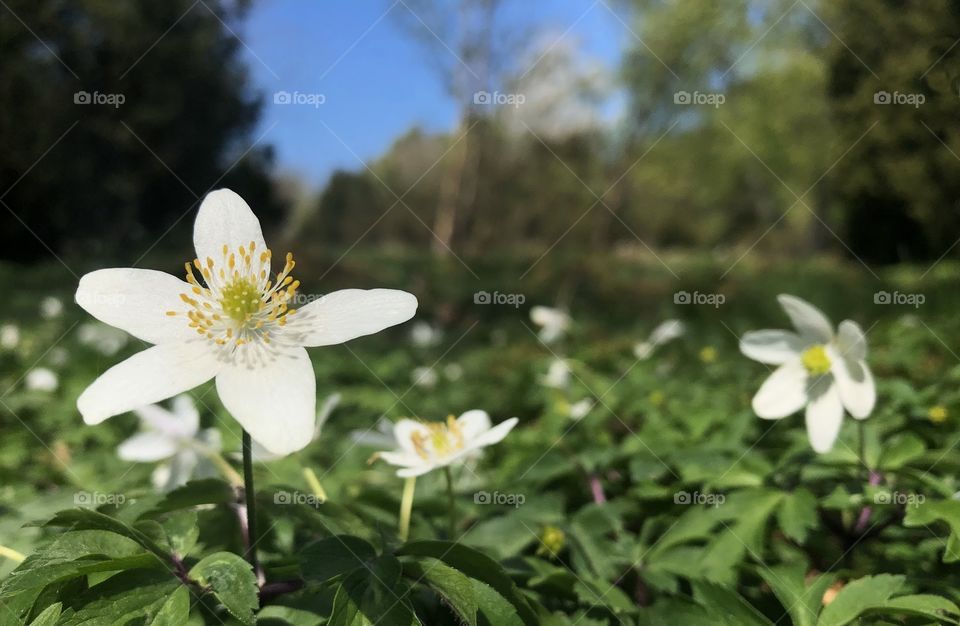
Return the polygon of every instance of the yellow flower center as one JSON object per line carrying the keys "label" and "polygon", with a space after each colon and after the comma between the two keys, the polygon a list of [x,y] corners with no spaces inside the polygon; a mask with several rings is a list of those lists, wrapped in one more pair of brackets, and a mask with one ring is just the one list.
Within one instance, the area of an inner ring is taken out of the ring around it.
{"label": "yellow flower center", "polygon": [[455,417],[451,414],[444,422],[432,422],[426,423],[427,433],[415,432],[411,435],[412,444],[417,455],[426,460],[432,457],[445,457],[463,449],[465,444],[462,430]]}
{"label": "yellow flower center", "polygon": [[948,410],[943,405],[937,405],[930,408],[928,412],[928,419],[934,423],[943,423],[949,416]]}
{"label": "yellow flower center", "polygon": [[539,539],[541,543],[537,550],[538,555],[552,558],[556,558],[563,549],[565,545],[566,541],[565,533],[559,528],[554,526],[548,525],[542,531]]}
{"label": "yellow flower center", "polygon": [[184,316],[188,326],[218,345],[241,346],[252,341],[270,342],[270,332],[286,325],[288,317],[296,312],[288,306],[300,284],[290,274],[295,265],[292,254],[288,252],[283,270],[271,278],[270,266],[272,254],[269,249],[257,254],[255,242],[231,250],[228,245],[223,245],[221,258],[217,260],[209,257],[203,263],[199,258],[185,264],[186,280],[191,286],[190,292],[180,294],[180,298],[189,308],[185,311],[167,311],[168,316]]}
{"label": "yellow flower center", "polygon": [[717,357],[717,350],[712,346],[705,346],[700,350],[699,355],[700,360],[704,363],[707,364],[711,363],[715,361]]}
{"label": "yellow flower center", "polygon": [[820,376],[830,372],[831,362],[826,352],[825,346],[821,344],[817,344],[808,348],[802,353],[801,358],[802,363],[807,370],[811,375]]}

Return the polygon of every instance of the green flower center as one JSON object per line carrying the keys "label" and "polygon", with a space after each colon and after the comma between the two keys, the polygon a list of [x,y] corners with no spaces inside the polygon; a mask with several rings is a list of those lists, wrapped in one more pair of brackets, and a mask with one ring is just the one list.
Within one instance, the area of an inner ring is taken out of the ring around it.
{"label": "green flower center", "polygon": [[801,358],[802,363],[806,369],[811,375],[820,376],[830,372],[831,362],[825,350],[825,346],[821,344],[817,344],[808,348],[802,353]]}
{"label": "green flower center", "polygon": [[261,291],[251,278],[243,277],[237,277],[230,283],[224,286],[221,292],[220,303],[223,311],[232,319],[239,322],[246,322],[265,305],[261,299]]}

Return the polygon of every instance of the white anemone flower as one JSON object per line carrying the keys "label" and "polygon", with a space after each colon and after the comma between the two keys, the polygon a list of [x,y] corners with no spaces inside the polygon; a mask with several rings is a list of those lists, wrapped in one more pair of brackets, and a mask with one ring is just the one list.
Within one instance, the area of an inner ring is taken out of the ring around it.
{"label": "white anemone flower", "polygon": [[7,350],[12,350],[17,347],[20,341],[20,328],[15,324],[11,323],[0,325],[0,348]]}
{"label": "white anemone flower", "polygon": [[571,319],[567,313],[559,309],[543,306],[533,306],[530,311],[530,317],[532,322],[540,327],[539,337],[542,342],[547,343],[551,343],[562,337],[570,327]]}
{"label": "white anemone flower", "polygon": [[41,300],[39,308],[41,317],[44,319],[53,319],[59,317],[63,311],[63,303],[60,299],[53,296],[47,296]]}
{"label": "white anemone flower", "polygon": [[427,322],[423,321],[419,321],[413,324],[410,334],[412,343],[419,348],[426,348],[436,345],[442,338],[442,332]]}
{"label": "white anemone flower", "polygon": [[128,335],[122,331],[98,322],[86,322],[77,329],[77,336],[80,343],[93,349],[105,356],[113,356],[125,346],[128,340]]}
{"label": "white anemone flower", "polygon": [[644,360],[650,358],[656,348],[682,336],[686,332],[686,327],[682,321],[674,319],[670,319],[661,323],[653,330],[645,341],[639,343],[634,346],[634,353],[637,359]]}
{"label": "white anemone flower", "polygon": [[44,367],[37,367],[29,371],[24,378],[25,386],[28,390],[46,392],[53,392],[59,387],[59,379],[56,373],[49,369]]}
{"label": "white anemone flower", "polygon": [[551,361],[546,375],[542,377],[541,384],[547,387],[557,389],[563,389],[569,386],[572,373],[570,366],[567,361],[561,358],[556,358]]}
{"label": "white anemone flower", "polygon": [[[318,411],[315,430],[311,443],[318,441],[321,435],[323,427],[335,408],[339,405],[341,398],[341,393],[333,393],[327,397],[321,405]],[[275,461],[287,455],[277,454],[269,451],[257,441],[253,441],[251,450],[253,460],[260,463]],[[242,458],[242,452],[239,456]]]}
{"label": "white anemone flower", "polygon": [[393,432],[397,447],[394,451],[378,453],[374,456],[400,468],[397,472],[398,477],[409,478],[419,476],[438,468],[459,464],[479,454],[482,448],[500,442],[518,422],[518,417],[510,418],[492,428],[489,414],[481,410],[469,410],[456,419],[451,414],[446,421],[425,423],[411,419],[402,419],[395,424]]}
{"label": "white anemone flower", "polygon": [[416,386],[428,389],[432,388],[437,384],[439,377],[435,369],[428,366],[421,366],[413,369],[411,373],[411,377],[412,383]]}
{"label": "white anemone flower", "polygon": [[569,417],[575,421],[581,420],[588,415],[595,405],[594,399],[587,397],[589,398],[584,398],[575,403],[570,406],[568,411]]}
{"label": "white anemone flower", "polygon": [[792,295],[779,295],[778,299],[797,331],[761,330],[746,333],[740,343],[741,353],[756,361],[777,366],[752,399],[753,409],[759,417],[766,419],[781,419],[805,408],[806,426],[811,445],[816,452],[823,453],[831,449],[839,433],[845,408],[855,419],[866,419],[877,401],[874,380],[866,362],[867,344],[861,327],[851,320],[841,321],[836,334],[827,316],[810,304]]}
{"label": "white anemone flower", "polygon": [[159,463],[152,476],[153,485],[160,491],[169,491],[184,484],[192,478],[214,477],[217,469],[208,459],[209,455],[219,453],[221,449],[220,433],[215,427],[201,431],[199,427],[199,414],[191,398],[185,394],[172,399],[172,411],[155,404],[137,408],[133,411],[140,419],[144,429],[120,444],[116,452],[123,461],[145,463]]}
{"label": "white anemone flower", "polygon": [[377,332],[410,319],[418,306],[414,295],[394,289],[348,289],[330,293],[297,309],[290,308],[300,283],[290,276],[295,264],[289,252],[277,274],[271,273],[272,252],[266,248],[258,219],[239,195],[224,188],[207,195],[200,207],[194,226],[195,259],[186,265],[186,281],[162,272],[133,268],[102,269],[82,276],[76,295],[77,303],[96,318],[154,345],[107,370],[81,394],[76,404],[86,423],[97,424],[113,416],[172,397],[215,378],[221,402],[253,439],[275,454],[287,454],[305,447],[313,438],[316,413],[315,375],[305,347],[332,345]]}

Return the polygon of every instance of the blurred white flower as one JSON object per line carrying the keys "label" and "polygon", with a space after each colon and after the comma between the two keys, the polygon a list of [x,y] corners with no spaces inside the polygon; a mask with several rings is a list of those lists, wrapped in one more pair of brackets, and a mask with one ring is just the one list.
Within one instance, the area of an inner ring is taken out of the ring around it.
{"label": "blurred white flower", "polygon": [[395,442],[393,431],[393,423],[382,416],[377,422],[373,428],[362,430],[355,430],[350,433],[351,439],[358,445],[380,448],[389,446]]}
{"label": "blurred white flower", "polygon": [[47,296],[41,300],[39,308],[41,317],[44,319],[53,319],[59,317],[63,311],[63,304],[61,300],[52,296]]}
{"label": "blurred white flower", "polygon": [[418,303],[413,295],[396,289],[347,289],[329,293],[294,310],[299,283],[291,275],[296,263],[288,252],[277,273],[263,238],[260,221],[241,197],[226,188],[207,193],[195,218],[193,236],[196,258],[185,264],[186,281],[162,272],[135,268],[102,269],[82,276],[75,299],[92,316],[153,345],[107,370],[79,395],[77,406],[87,424],[98,424],[113,416],[177,395],[215,378],[219,400],[252,438],[274,453],[287,454],[306,447],[314,436],[316,415],[316,378],[306,347],[334,345],[377,332],[412,318]]}
{"label": "blurred white flower", "polygon": [[[341,398],[341,393],[331,393],[324,401],[321,405],[318,411],[315,431],[311,443],[316,441],[320,438],[323,427],[335,408],[339,405]],[[285,457],[286,455],[273,453],[257,442],[253,440],[251,449],[253,460],[257,462],[270,462]],[[239,456],[242,458],[242,452]]]}
{"label": "blurred white flower", "polygon": [[25,385],[28,390],[48,392],[53,392],[58,388],[59,382],[58,376],[50,369],[43,367],[37,367],[29,371],[25,377]]}
{"label": "blurred white flower", "polygon": [[7,323],[0,326],[0,347],[7,350],[12,350],[17,347],[20,341],[20,328],[15,324],[11,323]]}
{"label": "blurred white flower", "polygon": [[670,319],[663,322],[656,327],[645,341],[639,343],[634,346],[634,353],[637,359],[646,360],[651,356],[656,348],[682,336],[685,332],[686,328],[681,320]]}
{"label": "blurred white flower", "polygon": [[876,400],[874,380],[866,362],[867,344],[863,331],[855,322],[848,320],[841,322],[835,335],[831,322],[822,312],[810,304],[794,296],[781,294],[778,299],[797,331],[769,330],[752,331],[745,334],[740,343],[741,353],[759,362],[778,366],[763,384],[753,399],[753,409],[759,417],[766,419],[781,419],[806,407],[806,427],[812,447],[818,454],[829,451],[837,438],[845,409],[856,419],[865,419],[870,415]]}
{"label": "blurred white flower", "polygon": [[551,343],[561,338],[569,328],[571,321],[569,315],[560,309],[543,306],[533,306],[530,311],[530,317],[532,322],[540,327],[539,338],[545,343]]}
{"label": "blurred white flower", "polygon": [[460,379],[463,375],[464,371],[462,366],[457,363],[450,363],[444,367],[444,374],[448,380],[452,381],[456,381]]}
{"label": "blurred white flower", "polygon": [[416,347],[423,348],[434,346],[442,339],[442,333],[432,325],[424,321],[418,321],[412,325],[410,334],[412,342]]}
{"label": "blurred white flower", "polygon": [[578,421],[582,419],[594,408],[595,404],[594,400],[591,398],[585,398],[571,405],[569,409],[569,415],[573,420]]}
{"label": "blurred white flower", "polygon": [[78,328],[77,336],[80,343],[93,349],[106,356],[112,356],[121,350],[126,344],[128,340],[127,333],[99,322],[85,322]]}
{"label": "blurred white flower", "polygon": [[434,469],[462,463],[470,457],[478,455],[482,448],[500,442],[518,422],[518,417],[511,418],[491,428],[490,416],[483,410],[470,410],[456,418],[449,416],[445,422],[433,422],[425,423],[410,419],[402,419],[392,428],[397,447],[392,451],[379,452],[376,457],[400,468],[396,474],[401,477],[413,477],[423,475]]}
{"label": "blurred white flower", "polygon": [[436,371],[432,367],[424,366],[415,368],[412,372],[411,377],[414,385],[425,388],[433,388],[438,381],[438,376]]}
{"label": "blurred white flower", "polygon": [[149,405],[134,409],[134,413],[140,418],[143,430],[121,443],[117,450],[118,456],[125,461],[145,463],[160,463],[152,474],[153,485],[160,491],[168,491],[184,484],[192,478],[203,478],[217,476],[216,468],[209,460],[210,455],[219,453],[222,447],[219,430],[212,428],[199,431],[199,414],[191,398],[184,394],[173,398],[171,411],[157,405]]}
{"label": "blurred white flower", "polygon": [[551,362],[548,368],[547,374],[541,378],[541,384],[550,388],[563,389],[569,386],[572,371],[566,360],[559,358],[554,358]]}

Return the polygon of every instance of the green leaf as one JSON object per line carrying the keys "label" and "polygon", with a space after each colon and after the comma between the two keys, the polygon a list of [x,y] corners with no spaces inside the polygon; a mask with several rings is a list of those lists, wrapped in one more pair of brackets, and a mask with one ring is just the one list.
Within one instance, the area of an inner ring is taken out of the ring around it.
{"label": "green leaf", "polygon": [[245,624],[252,624],[254,620],[253,613],[259,606],[258,587],[256,578],[249,563],[238,555],[227,552],[218,552],[205,557],[190,570],[189,577],[202,585],[210,588],[214,595],[232,615]]}
{"label": "green leaf", "polygon": [[715,619],[714,624],[722,624],[726,626],[774,626],[771,622],[745,600],[735,592],[715,584],[707,582],[696,582],[694,586],[695,598]]}
{"label": "green leaf", "polygon": [[872,607],[883,606],[894,593],[901,588],[904,582],[904,577],[886,574],[868,576],[848,583],[837,595],[832,602],[824,608],[817,623],[818,626],[842,626],[851,622],[864,612]]}
{"label": "green leaf", "polygon": [[901,596],[888,601],[883,606],[876,609],[882,613],[899,613],[938,620],[942,620],[948,615],[956,616],[960,614],[960,608],[952,602],[940,596],[922,594]]}
{"label": "green leaf", "polygon": [[70,602],[72,611],[66,611],[57,626],[109,626],[132,623],[154,626],[178,626],[187,621],[190,607],[189,593],[186,587],[167,573],[142,571],[121,575],[116,575],[84,592]]}
{"label": "green leaf", "polygon": [[347,574],[360,567],[364,566],[376,558],[376,549],[366,541],[358,537],[347,535],[339,535],[319,540],[310,544],[302,550],[300,560],[302,573],[305,579],[317,582],[325,582],[338,576]]}
{"label": "green leaf", "polygon": [[78,508],[59,511],[49,520],[40,524],[49,527],[58,527],[67,528],[73,531],[86,530],[105,530],[132,539],[163,559],[166,559],[169,555],[167,551],[155,541],[140,531],[117,519],[91,509]]}
{"label": "green leaf", "polygon": [[527,600],[520,594],[515,584],[499,564],[482,553],[460,544],[443,541],[418,541],[405,544],[397,551],[397,555],[432,557],[442,561],[469,577],[485,583],[513,605],[524,624],[536,624],[538,620]]}
{"label": "green leaf", "polygon": [[356,569],[345,578],[337,590],[331,615],[327,623],[330,626],[410,626],[420,624],[405,598],[406,591],[398,585],[402,570],[399,560],[389,555],[384,555],[374,561],[367,567]]}
{"label": "green leaf", "polygon": [[805,542],[808,532],[817,527],[818,523],[816,508],[817,501],[813,493],[802,487],[784,497],[777,512],[777,524],[786,536],[801,544]]}
{"label": "green leaf", "polygon": [[72,578],[98,572],[143,568],[157,568],[165,566],[154,554],[145,551],[142,545],[127,537],[103,530],[81,530],[63,534],[52,543],[25,559],[0,585],[0,598]]}
{"label": "green leaf", "polygon": [[167,551],[182,558],[195,546],[199,536],[199,529],[197,512],[193,510],[181,510],[170,513],[161,520],[140,520],[134,524],[134,528],[158,543]]}
{"label": "green leaf", "polygon": [[156,514],[208,504],[228,504],[236,501],[237,495],[233,487],[224,481],[216,479],[203,479],[189,482],[185,485],[171,491],[153,509],[151,513]]}
{"label": "green leaf", "polygon": [[787,611],[794,626],[815,626],[822,602],[823,595],[835,578],[834,574],[823,574],[818,577],[808,587],[805,583],[807,564],[802,562],[771,567],[758,566],[757,572],[770,587],[781,604]]}
{"label": "green leaf", "polygon": [[895,470],[922,456],[926,449],[923,440],[914,434],[910,433],[893,437],[884,444],[880,460],[880,470]]}
{"label": "green leaf", "polygon": [[425,557],[404,564],[404,574],[415,581],[423,582],[441,598],[447,606],[457,614],[461,622],[470,626],[477,626],[477,618],[478,606],[472,580],[455,569],[432,557]]}
{"label": "green leaf", "polygon": [[960,500],[939,500],[935,501],[927,500],[915,506],[908,506],[903,523],[906,527],[928,526],[937,521],[944,521],[949,525],[950,531],[948,547],[942,558],[943,562],[950,563],[960,560],[960,554],[955,550],[950,549],[960,538]]}
{"label": "green leaf", "polygon": [[30,624],[30,626],[54,626],[60,617],[62,610],[62,604],[58,602],[49,606],[36,617]]}

